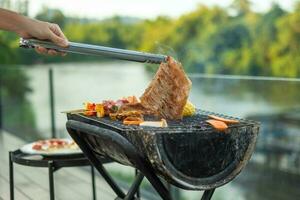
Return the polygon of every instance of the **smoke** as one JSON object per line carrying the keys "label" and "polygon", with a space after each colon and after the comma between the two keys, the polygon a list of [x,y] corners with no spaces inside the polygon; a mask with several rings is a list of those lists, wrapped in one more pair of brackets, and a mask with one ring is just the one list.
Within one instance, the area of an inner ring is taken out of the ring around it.
{"label": "smoke", "polygon": [[161,42],[156,41],[155,44],[155,51],[156,53],[170,56],[177,60],[179,59],[178,53],[171,47],[165,44],[159,43]]}

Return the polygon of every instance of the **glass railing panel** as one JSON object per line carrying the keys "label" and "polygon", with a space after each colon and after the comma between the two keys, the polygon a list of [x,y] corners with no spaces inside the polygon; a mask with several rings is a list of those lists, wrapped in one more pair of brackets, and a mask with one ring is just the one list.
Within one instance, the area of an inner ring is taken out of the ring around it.
{"label": "glass railing panel", "polygon": [[1,112],[3,129],[29,142],[37,139],[48,138],[51,136],[50,123],[49,94],[48,68],[42,67],[44,68],[36,67],[31,67],[31,68],[19,66],[0,66],[1,80]]}

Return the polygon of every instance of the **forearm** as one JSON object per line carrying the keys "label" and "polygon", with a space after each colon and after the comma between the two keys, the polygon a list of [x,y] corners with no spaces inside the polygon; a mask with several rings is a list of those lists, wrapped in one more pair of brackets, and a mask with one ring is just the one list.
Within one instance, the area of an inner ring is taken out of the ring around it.
{"label": "forearm", "polygon": [[31,19],[28,18],[17,13],[7,10],[0,8],[0,29],[14,32],[20,35],[22,34],[24,24],[28,24],[28,21],[29,23]]}

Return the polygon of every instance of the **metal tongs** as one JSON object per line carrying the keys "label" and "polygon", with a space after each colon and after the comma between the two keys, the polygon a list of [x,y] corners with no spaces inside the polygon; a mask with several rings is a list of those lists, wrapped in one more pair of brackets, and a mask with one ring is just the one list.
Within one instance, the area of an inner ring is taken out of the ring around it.
{"label": "metal tongs", "polygon": [[102,46],[93,45],[80,43],[70,42],[68,47],[64,48],[57,45],[51,42],[33,39],[26,39],[20,38],[20,47],[27,48],[35,48],[36,46],[40,46],[49,49],[53,49],[60,52],[65,52],[81,54],[92,55],[103,56],[118,59],[138,62],[147,63],[152,63],[159,64],[163,62],[166,62],[167,56],[164,55],[147,53],[137,51],[121,49]]}

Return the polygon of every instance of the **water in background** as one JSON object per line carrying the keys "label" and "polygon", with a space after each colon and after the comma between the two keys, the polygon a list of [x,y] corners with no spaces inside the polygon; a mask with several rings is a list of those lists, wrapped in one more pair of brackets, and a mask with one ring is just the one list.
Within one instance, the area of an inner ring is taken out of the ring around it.
{"label": "water in background", "polygon": [[[299,125],[300,101],[300,81],[250,80],[204,77],[193,74],[191,78],[193,83],[190,99],[198,108],[243,118],[252,118],[262,122],[262,128],[259,139],[258,147],[252,161],[241,174],[238,178],[229,184],[217,190],[214,199],[250,199],[295,199],[300,196],[299,190],[300,182],[300,129]],[[55,115],[56,126],[60,137],[67,137],[65,126],[66,119],[65,115],[60,113],[62,111],[82,108],[82,104],[87,101],[99,102],[105,99],[117,99],[124,96],[134,95],[140,96],[153,76],[148,73],[142,64],[126,62],[110,62],[108,63],[78,63],[43,65],[37,65],[25,71],[30,80],[30,86],[33,91],[28,96],[36,116],[36,125],[41,137],[45,138],[50,137],[50,115],[49,102],[48,67],[52,67],[54,71]],[[199,199],[199,192],[183,192],[182,199]],[[114,165],[116,171],[124,170],[124,173],[133,173]],[[270,144],[276,144],[270,149]],[[273,150],[279,150],[274,154]]]}
{"label": "water in background", "polygon": [[[140,96],[153,76],[147,72],[142,64],[125,62],[111,62],[109,63],[76,63],[53,65],[46,65],[54,69],[54,82],[56,119],[57,127],[63,133],[66,119],[64,115],[60,113],[62,111],[82,108],[82,104],[87,101],[99,102],[105,99],[117,99],[124,96],[135,95]],[[198,108],[222,113],[239,117],[245,117],[256,114],[272,114],[272,113],[300,107],[300,95],[299,90],[300,82],[249,80],[216,79],[208,78],[198,78],[192,74],[192,80],[193,84],[190,99]],[[48,75],[46,66],[38,65],[25,70],[30,80],[30,86],[33,91],[28,97],[33,104],[36,115],[38,129],[49,133],[50,114],[48,107],[49,103],[48,86]]]}
{"label": "water in background", "polygon": [[[83,103],[88,101],[95,102],[100,102],[105,99],[117,99],[124,96],[137,95],[141,94],[151,78],[144,69],[143,65],[139,64],[125,62],[121,63],[118,62],[114,63],[82,63],[78,64],[74,63],[70,64],[48,65],[48,67],[53,67],[54,71],[54,84],[56,119],[57,128],[60,136],[67,136],[65,128],[66,116],[60,112],[63,111],[83,108]],[[47,68],[40,66],[36,66],[26,71],[31,81],[30,85],[34,92],[29,95],[29,97],[33,105],[36,112],[37,124],[39,130],[43,130],[45,133],[49,133],[50,114],[49,110],[40,109],[42,104],[45,107],[49,107],[49,95],[47,95],[48,87]]]}

